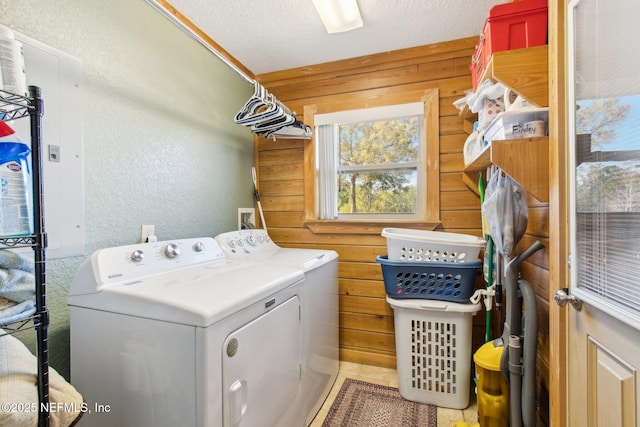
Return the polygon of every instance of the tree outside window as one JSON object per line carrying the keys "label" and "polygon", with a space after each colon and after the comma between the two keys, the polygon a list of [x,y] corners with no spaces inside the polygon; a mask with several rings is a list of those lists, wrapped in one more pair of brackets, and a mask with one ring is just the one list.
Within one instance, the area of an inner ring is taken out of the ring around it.
{"label": "tree outside window", "polygon": [[338,150],[337,185],[338,210],[339,214],[391,214],[395,213],[408,214],[416,213],[418,188],[418,166],[420,162],[420,144],[421,134],[420,117],[415,116],[388,120],[383,120],[352,124],[338,125]]}
{"label": "tree outside window", "polygon": [[320,219],[419,219],[424,216],[426,175],[424,166],[426,149],[424,103],[417,102],[365,109],[336,112],[316,117],[321,125],[317,127],[319,205]]}
{"label": "tree outside window", "polygon": [[[640,212],[640,148],[637,142],[640,116],[638,112],[640,101],[639,97],[627,97],[592,100],[578,102],[579,108],[576,114],[577,151],[576,155],[578,162],[576,195],[578,212]],[[636,106],[635,111],[630,110],[632,105]]]}

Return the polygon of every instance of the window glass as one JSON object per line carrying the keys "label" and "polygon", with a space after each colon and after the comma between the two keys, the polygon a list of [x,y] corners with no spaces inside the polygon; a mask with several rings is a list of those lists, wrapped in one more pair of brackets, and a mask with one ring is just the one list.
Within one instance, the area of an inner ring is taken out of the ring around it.
{"label": "window glass", "polygon": [[[406,105],[398,106],[399,110],[394,110],[395,106],[385,107],[385,111],[372,109],[373,120],[367,120],[367,111],[332,113],[331,123],[318,127],[318,155],[320,168],[319,193],[325,195],[319,199],[321,218],[345,219],[354,218],[411,218],[422,214],[424,188],[424,119],[422,103],[415,103],[413,110],[407,110]],[[349,120],[355,117],[357,121]]]}
{"label": "window glass", "polygon": [[396,213],[415,214],[417,209],[417,192],[418,178],[417,167],[419,163],[420,143],[420,117],[414,116],[399,119],[340,125],[338,133],[338,214],[383,214]]}
{"label": "window glass", "polygon": [[[574,289],[585,294],[580,297],[596,299],[602,306],[611,307],[608,312],[620,318],[640,315],[640,288],[637,283],[640,270],[640,81],[637,77],[637,46],[628,42],[633,34],[637,34],[637,23],[630,17],[635,16],[623,3],[582,0],[575,9],[572,21],[574,41],[570,66],[574,83],[571,104],[576,107],[570,111],[573,152],[573,181],[572,185],[573,225],[571,274]],[[632,2],[636,11],[640,10],[636,3]]]}
{"label": "window glass", "polygon": [[640,269],[640,96],[624,96],[622,97],[595,99],[577,101],[576,124],[576,245],[578,260],[578,286],[637,311],[640,300],[640,289],[636,284],[637,273]]}

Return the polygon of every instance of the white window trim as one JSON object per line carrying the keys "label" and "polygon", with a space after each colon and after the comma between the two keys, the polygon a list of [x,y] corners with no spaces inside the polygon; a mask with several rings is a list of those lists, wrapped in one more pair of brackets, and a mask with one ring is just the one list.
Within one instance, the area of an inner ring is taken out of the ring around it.
{"label": "white window trim", "polygon": [[314,234],[364,234],[379,235],[383,227],[400,226],[433,230],[441,225],[440,214],[440,96],[438,88],[415,84],[417,85],[402,86],[390,91],[389,88],[367,90],[342,94],[329,95],[316,100],[316,102],[303,105],[303,115],[305,123],[315,129],[315,115],[344,110],[407,103],[419,101],[423,102],[425,122],[429,125],[426,130],[426,167],[427,181],[425,202],[426,208],[424,217],[417,220],[363,220],[359,221],[319,220],[316,214],[316,208],[315,163],[316,140],[313,138],[304,144],[304,224]]}
{"label": "white window trim", "polygon": [[[375,107],[333,112],[315,115],[314,122],[316,129],[316,195],[316,216],[321,219],[335,219],[348,221],[359,220],[418,220],[424,218],[425,213],[426,175],[425,165],[426,159],[426,126],[424,114],[425,108],[425,102],[413,102]],[[420,141],[417,161],[397,164],[342,167],[326,162],[328,158],[335,157],[335,142],[337,138],[338,125],[396,119],[410,116],[420,116]],[[342,214],[338,213],[336,194],[337,190],[335,180],[336,174],[340,172],[361,170],[370,171],[376,169],[415,169],[417,173],[417,186],[416,211],[412,213],[368,213]]]}

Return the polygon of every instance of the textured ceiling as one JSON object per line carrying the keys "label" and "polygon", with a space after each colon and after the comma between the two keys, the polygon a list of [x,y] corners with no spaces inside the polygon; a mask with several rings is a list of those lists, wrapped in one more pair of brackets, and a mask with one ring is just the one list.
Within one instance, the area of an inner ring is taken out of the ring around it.
{"label": "textured ceiling", "polygon": [[169,0],[170,4],[252,72],[258,74],[316,64],[479,35],[491,7],[507,0],[357,0],[364,23],[364,27],[345,33],[327,34],[310,0]]}

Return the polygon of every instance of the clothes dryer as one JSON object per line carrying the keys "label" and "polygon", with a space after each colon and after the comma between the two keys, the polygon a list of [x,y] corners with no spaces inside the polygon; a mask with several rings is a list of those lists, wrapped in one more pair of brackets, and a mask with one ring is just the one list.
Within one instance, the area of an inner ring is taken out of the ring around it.
{"label": "clothes dryer", "polygon": [[265,269],[274,266],[287,266],[300,269],[304,272],[305,280],[301,286],[303,361],[302,394],[305,400],[306,425],[310,424],[328,395],[338,374],[339,364],[338,254],[334,251],[330,250],[295,248],[283,248],[275,244],[265,229],[248,229],[222,233],[215,238],[224,251],[227,259],[237,263],[263,265]]}
{"label": "clothes dryer", "polygon": [[302,356],[301,303],[300,286],[305,279],[302,270],[283,266],[236,265],[228,263],[219,246],[212,237],[140,244],[104,249],[95,252],[83,263],[73,280],[68,299],[71,327],[71,382],[86,398],[87,408],[82,423],[92,426],[193,426],[220,427],[243,426],[302,426],[306,419],[300,397]]}

